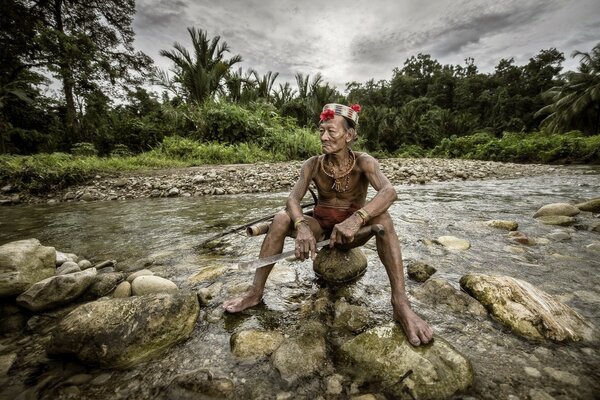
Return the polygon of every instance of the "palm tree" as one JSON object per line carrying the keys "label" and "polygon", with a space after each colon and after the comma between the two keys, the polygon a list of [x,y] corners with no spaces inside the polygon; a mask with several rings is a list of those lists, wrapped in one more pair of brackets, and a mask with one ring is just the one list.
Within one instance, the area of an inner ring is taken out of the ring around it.
{"label": "palm tree", "polygon": [[254,76],[257,83],[257,94],[258,98],[266,99],[266,101],[270,101],[274,83],[280,72],[274,72],[270,71],[261,78],[258,73],[254,70]]}
{"label": "palm tree", "polygon": [[173,50],[161,50],[159,54],[171,60],[175,65],[173,69],[174,79],[170,79],[167,73],[163,71],[157,71],[156,75],[160,84],[172,90],[179,88],[185,97],[190,101],[198,103],[213,97],[217,92],[223,92],[223,84],[231,66],[242,61],[241,56],[235,55],[228,60],[224,58],[225,53],[230,51],[226,41],[219,44],[220,36],[216,36],[209,41],[206,31],[194,28],[187,28],[192,41],[193,55],[183,46],[176,42]]}
{"label": "palm tree", "polygon": [[539,110],[536,115],[550,114],[540,123],[553,132],[561,132],[574,127],[595,134],[599,134],[600,114],[600,43],[598,43],[590,53],[575,51],[571,57],[580,57],[580,64],[577,72],[570,71],[565,74],[566,81],[562,85],[553,87],[543,94],[553,102]]}
{"label": "palm tree", "polygon": [[291,101],[294,97],[297,92],[293,90],[289,82],[285,82],[285,85],[279,84],[279,90],[274,90],[274,94],[273,96],[274,100],[274,104],[279,110],[285,104]]}

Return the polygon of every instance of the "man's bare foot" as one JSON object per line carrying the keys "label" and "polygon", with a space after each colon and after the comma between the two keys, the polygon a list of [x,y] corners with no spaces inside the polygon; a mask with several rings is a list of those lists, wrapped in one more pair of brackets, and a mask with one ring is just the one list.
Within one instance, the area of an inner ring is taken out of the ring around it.
{"label": "man's bare foot", "polygon": [[257,295],[252,292],[249,292],[241,296],[230,299],[224,302],[222,306],[227,312],[234,313],[239,312],[256,305],[261,302],[262,295]]}
{"label": "man's bare foot", "polygon": [[393,316],[396,321],[400,323],[409,341],[413,346],[417,346],[429,343],[433,337],[433,331],[431,327],[413,311],[408,304],[403,303],[396,305],[393,304]]}

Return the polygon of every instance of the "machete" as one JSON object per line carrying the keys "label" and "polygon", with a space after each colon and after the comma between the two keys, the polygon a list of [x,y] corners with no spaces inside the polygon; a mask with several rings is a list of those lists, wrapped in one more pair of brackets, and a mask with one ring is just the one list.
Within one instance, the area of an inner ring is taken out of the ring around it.
{"label": "machete", "polygon": [[[257,269],[269,265],[286,258],[294,255],[296,250],[290,250],[282,253],[251,261],[243,261],[238,263],[238,269]],[[373,234],[381,237],[384,233],[384,229],[382,225],[378,224],[366,226],[359,230],[355,236],[354,241],[359,240],[365,237]],[[329,244],[331,240],[327,239],[316,243],[316,248],[317,250]],[[344,246],[352,244],[350,243],[344,244]]]}

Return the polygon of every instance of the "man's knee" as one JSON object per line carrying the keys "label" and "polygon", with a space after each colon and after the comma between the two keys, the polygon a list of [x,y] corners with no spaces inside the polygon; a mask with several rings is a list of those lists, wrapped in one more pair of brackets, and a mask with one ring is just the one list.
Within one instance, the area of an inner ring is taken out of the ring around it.
{"label": "man's knee", "polygon": [[283,210],[276,213],[271,224],[270,231],[275,231],[280,232],[285,234],[289,231],[291,224],[291,220],[289,216],[286,211]]}
{"label": "man's knee", "polygon": [[384,226],[385,228],[389,227],[393,227],[393,221],[388,211],[385,211],[385,212],[377,216],[370,219],[368,223],[369,224],[380,224]]}

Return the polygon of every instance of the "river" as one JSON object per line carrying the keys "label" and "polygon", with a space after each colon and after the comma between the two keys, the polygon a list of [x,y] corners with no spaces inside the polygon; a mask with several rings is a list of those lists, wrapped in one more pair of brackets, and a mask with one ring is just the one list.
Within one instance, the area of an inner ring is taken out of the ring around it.
{"label": "river", "polygon": [[[175,347],[164,357],[127,371],[112,371],[109,383],[102,385],[79,385],[77,397],[99,399],[107,396],[139,398],[155,397],[161,384],[184,371],[205,368],[227,375],[235,382],[237,398],[316,398],[324,393],[324,377],[320,376],[291,388],[279,380],[267,360],[255,364],[237,361],[229,350],[229,338],[236,329],[252,327],[285,330],[303,321],[299,309],[322,289],[308,262],[284,262],[277,265],[267,286],[263,304],[238,315],[221,315],[220,302],[252,280],[252,272],[238,270],[236,264],[240,259],[251,260],[258,252],[262,238],[248,238],[240,234],[229,235],[210,251],[198,250],[198,244],[208,237],[229,227],[276,211],[282,207],[287,193],[155,199],[45,205],[26,205],[0,208],[0,245],[10,241],[34,237],[43,243],[65,252],[72,252],[95,262],[114,258],[123,267],[143,258],[153,258],[155,273],[171,279],[181,287],[197,289],[216,282],[223,285],[209,305],[203,309],[196,329],[189,340]],[[541,205],[557,202],[576,202],[600,196],[600,168],[573,167],[573,173],[500,180],[436,182],[423,185],[397,185],[399,198],[390,209],[401,241],[405,261],[416,260],[428,263],[439,270],[434,276],[446,279],[457,286],[461,275],[472,272],[512,276],[526,281],[558,297],[576,310],[596,327],[600,327],[600,254],[587,250],[586,245],[600,241],[600,233],[575,228],[543,225],[531,217]],[[479,318],[442,312],[427,304],[414,300],[413,308],[433,326],[435,334],[444,338],[472,361],[475,377],[474,385],[462,398],[519,398],[594,399],[600,391],[600,341],[597,330],[591,342],[560,344],[530,341],[517,336],[490,317]],[[388,280],[371,241],[365,246],[370,268],[361,279],[343,289],[344,297],[358,301],[372,310],[374,324],[388,322],[391,317]],[[490,228],[480,222],[491,219],[514,220],[528,237],[542,239],[556,230],[569,233],[571,239],[563,241],[547,240],[531,247],[510,242],[506,231]],[[471,247],[468,251],[448,251],[430,242],[445,234],[469,240]],[[187,278],[208,267],[220,267],[224,272],[210,281],[193,284]],[[27,386],[25,377],[31,374],[24,362],[14,378],[13,387]],[[55,387],[41,394],[41,398],[66,397]],[[598,217],[586,212],[578,217],[582,221],[595,221]],[[55,372],[56,379],[66,379],[68,374]],[[420,284],[407,280],[407,290]],[[102,373],[93,369],[85,369],[91,375]],[[294,245],[289,239],[286,248]]]}

